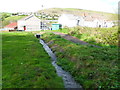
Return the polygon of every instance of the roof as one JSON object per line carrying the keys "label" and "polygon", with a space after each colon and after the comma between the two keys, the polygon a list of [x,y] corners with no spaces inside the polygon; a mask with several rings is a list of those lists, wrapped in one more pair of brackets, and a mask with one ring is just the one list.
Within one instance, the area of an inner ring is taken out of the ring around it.
{"label": "roof", "polygon": [[85,19],[83,20],[88,21],[93,21],[95,18],[88,16],[83,18]]}
{"label": "roof", "polygon": [[83,18],[85,19],[83,20],[88,21],[92,21],[96,20],[101,21],[105,21],[105,19],[101,17],[102,18],[99,17],[87,16]]}
{"label": "roof", "polygon": [[33,17],[37,18],[39,21],[39,17],[38,19],[35,15],[30,15],[25,17],[21,19],[19,19],[25,21]]}
{"label": "roof", "polygon": [[82,18],[82,17],[71,14],[62,14],[61,16],[67,17],[68,19],[73,20],[77,20],[81,18]]}
{"label": "roof", "polygon": [[14,28],[17,27],[17,22],[13,22],[9,24],[4,27],[10,28]]}
{"label": "roof", "polygon": [[32,15],[28,16],[27,16],[19,20],[26,20],[34,16]]}

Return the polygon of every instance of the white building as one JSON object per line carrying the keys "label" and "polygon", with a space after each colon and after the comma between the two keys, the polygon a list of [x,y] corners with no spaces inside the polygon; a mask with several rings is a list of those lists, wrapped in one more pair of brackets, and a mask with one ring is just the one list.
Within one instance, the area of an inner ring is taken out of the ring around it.
{"label": "white building", "polygon": [[79,26],[88,27],[95,27],[93,28],[98,27],[110,27],[114,26],[113,22],[112,21],[108,21],[110,22],[103,20],[105,19],[95,18],[91,16],[87,16],[83,17],[85,16],[81,17],[83,16],[79,17],[81,16],[76,16],[72,14],[63,14],[59,17],[58,22],[58,23],[62,25],[64,28],[64,26],[71,27]]}
{"label": "white building", "polygon": [[80,17],[70,14],[62,14],[58,19],[58,23],[63,25],[61,26],[63,27],[65,26],[72,27],[79,25],[82,25],[83,19],[84,18]]}
{"label": "white building", "polygon": [[41,22],[40,24],[41,20],[36,17],[37,16],[31,15],[29,16],[28,16],[24,18],[17,21],[18,26],[18,30],[32,31],[38,31],[42,29],[40,29],[41,27]]}
{"label": "white building", "polygon": [[113,27],[115,24],[114,25],[113,21],[107,21],[106,23],[106,27]]}
{"label": "white building", "polygon": [[104,20],[101,20],[93,18],[89,16],[85,17],[84,18],[84,26],[87,27],[91,27],[95,28],[96,27],[104,27]]}

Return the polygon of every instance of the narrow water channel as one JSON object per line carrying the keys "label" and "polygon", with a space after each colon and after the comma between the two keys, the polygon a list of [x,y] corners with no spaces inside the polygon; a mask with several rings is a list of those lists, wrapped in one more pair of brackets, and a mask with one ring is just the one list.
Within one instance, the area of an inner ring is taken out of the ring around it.
{"label": "narrow water channel", "polygon": [[44,41],[40,39],[40,43],[44,46],[43,47],[48,54],[51,58],[52,60],[52,64],[55,68],[58,75],[59,76],[63,78],[65,88],[79,88],[81,90],[82,88],[83,87],[79,84],[75,82],[75,81],[69,73],[69,72],[64,71],[61,67],[56,64],[57,58],[50,48],[48,46]]}

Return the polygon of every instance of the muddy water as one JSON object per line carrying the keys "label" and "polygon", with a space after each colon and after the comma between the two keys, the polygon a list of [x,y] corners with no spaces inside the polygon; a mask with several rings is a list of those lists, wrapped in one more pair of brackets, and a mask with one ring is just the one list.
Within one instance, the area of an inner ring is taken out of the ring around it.
{"label": "muddy water", "polygon": [[40,40],[40,42],[43,46],[43,47],[47,53],[48,53],[52,60],[52,64],[55,68],[58,75],[59,76],[63,78],[65,88],[79,88],[81,90],[82,88],[82,86],[75,82],[75,81],[69,73],[69,72],[64,71],[61,67],[56,64],[57,58],[55,55],[48,46],[43,40]]}

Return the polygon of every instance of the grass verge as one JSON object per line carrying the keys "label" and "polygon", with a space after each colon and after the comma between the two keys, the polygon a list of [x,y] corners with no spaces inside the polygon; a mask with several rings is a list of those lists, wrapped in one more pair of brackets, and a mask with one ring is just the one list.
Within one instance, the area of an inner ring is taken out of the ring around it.
{"label": "grass verge", "polygon": [[57,55],[58,59],[58,65],[59,65],[65,70],[70,72],[77,82],[79,82],[85,89],[88,88],[101,88],[108,89],[115,88],[119,88],[120,83],[119,83],[118,79],[119,73],[120,75],[119,70],[118,65],[119,67],[118,58],[118,48],[116,47],[111,47],[113,48],[106,46],[105,48],[105,46],[101,48],[96,48],[85,45],[81,45],[73,43],[60,37],[59,35],[55,35],[52,33],[45,33],[42,35],[42,39],[45,40],[45,41],[56,55]]}
{"label": "grass verge", "polygon": [[62,78],[57,76],[55,69],[52,65],[51,63],[51,59],[48,55],[43,48],[41,44],[39,44],[39,40],[35,38],[33,34],[32,33],[20,32],[11,32],[9,33],[2,33],[2,46],[3,44],[2,51],[3,51],[2,54],[2,80],[3,88],[62,88],[64,87],[63,83]]}

